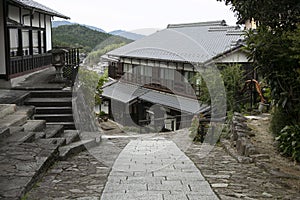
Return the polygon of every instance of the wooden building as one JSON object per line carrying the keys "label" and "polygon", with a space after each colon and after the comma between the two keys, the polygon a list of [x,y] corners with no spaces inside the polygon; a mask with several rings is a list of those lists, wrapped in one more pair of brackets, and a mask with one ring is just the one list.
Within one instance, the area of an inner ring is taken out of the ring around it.
{"label": "wooden building", "polygon": [[68,17],[34,1],[30,0],[1,0],[0,7],[0,79],[4,80],[8,83],[14,78],[45,68],[51,64],[51,54],[47,52],[52,49],[52,37],[51,33],[52,29],[51,22],[53,16],[68,19]]}
{"label": "wooden building", "polygon": [[165,123],[171,123],[171,130],[189,126],[191,118],[196,114],[207,111],[207,105],[202,105],[198,100],[197,81],[194,77],[198,73],[200,69],[208,68],[217,64],[234,64],[239,63],[247,68],[251,67],[251,65],[242,49],[244,37],[242,30],[235,26],[227,26],[225,20],[221,21],[205,22],[186,24],[176,24],[170,25],[165,29],[149,36],[107,53],[108,57],[113,58],[109,67],[109,76],[119,80],[119,82],[104,89],[103,97],[114,102],[119,102],[116,110],[111,104],[110,113],[115,120],[127,126],[126,116],[124,118],[124,112],[132,118],[128,120],[140,125],[151,118],[147,113],[153,113],[149,109],[154,105],[160,105],[167,111],[164,115]]}

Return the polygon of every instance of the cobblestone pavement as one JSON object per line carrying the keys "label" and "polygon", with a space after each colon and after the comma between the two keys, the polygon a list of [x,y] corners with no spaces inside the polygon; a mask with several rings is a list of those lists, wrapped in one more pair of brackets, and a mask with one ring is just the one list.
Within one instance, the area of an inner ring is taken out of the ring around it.
{"label": "cobblestone pavement", "polygon": [[[243,164],[239,163],[225,152],[223,148],[218,145],[205,157],[200,159],[199,157],[200,153],[200,146],[197,144],[192,144],[186,152],[186,153],[201,171],[205,178],[206,178],[220,198],[225,200],[244,199],[287,199],[291,200],[300,199],[300,192],[288,187],[285,183],[286,178],[292,178],[290,177],[281,177],[274,174],[270,174],[260,167],[253,163],[249,164]],[[300,182],[299,178],[295,177],[299,183]]]}
{"label": "cobblestone pavement", "polygon": [[[300,199],[300,191],[287,187],[285,183],[286,178],[275,175],[267,172],[261,167],[254,164],[243,164],[239,163],[232,157],[220,146],[216,145],[210,153],[206,156],[202,158],[201,144],[193,144],[186,130],[179,133],[158,134],[164,138],[174,141],[179,148],[191,159],[200,170],[203,176],[208,182],[218,197],[225,200],[244,199]],[[26,197],[31,200],[44,199],[66,199],[89,200],[99,199],[103,193],[103,199],[105,199],[103,192],[105,185],[113,184],[113,180],[120,184],[129,180],[121,180],[112,178],[107,182],[107,178],[116,159],[124,148],[131,140],[128,138],[116,138],[103,140],[100,146],[72,157],[65,161],[58,162],[49,170],[44,178],[28,193]],[[165,176],[167,175],[156,173],[151,174],[143,172],[130,175],[136,183],[140,183],[144,181],[152,181],[149,185],[155,189],[163,190],[163,187],[180,187],[179,182],[167,183],[168,179],[155,178],[152,174]],[[162,199],[161,193],[149,192],[137,194],[141,195],[139,199],[152,199],[146,197],[152,195],[156,196],[158,194],[158,199]],[[173,196],[168,192],[162,192],[165,199],[180,199]],[[180,192],[173,194],[178,195],[183,195],[183,199],[188,199]],[[194,196],[189,199],[200,199],[201,196]],[[134,175],[140,175],[141,178],[134,178]],[[207,186],[207,182],[202,180],[201,182]],[[170,184],[169,186],[161,186],[165,183]],[[295,181],[300,182],[300,180],[295,177]],[[181,181],[182,185],[187,182]],[[147,160],[151,162],[151,157]],[[201,177],[199,173],[196,177]],[[126,173],[130,173],[129,169]],[[104,193],[110,190],[108,189]]]}
{"label": "cobblestone pavement", "polygon": [[114,164],[101,198],[103,200],[124,200],[133,199],[141,200],[145,199],[166,200],[172,199],[185,200],[199,199],[212,200],[217,200],[218,198],[200,172],[189,158],[178,148],[174,142],[161,138],[155,138],[151,139],[133,140],[122,151]]}
{"label": "cobblestone pavement", "polygon": [[66,199],[89,200],[99,199],[106,182],[108,175],[115,160],[119,154],[129,141],[127,138],[123,138],[121,139],[103,140],[99,146],[93,148],[88,151],[85,151],[71,157],[65,161],[59,161],[51,167],[41,181],[34,186],[34,188],[23,198],[30,200],[46,200],[50,199],[61,200]]}

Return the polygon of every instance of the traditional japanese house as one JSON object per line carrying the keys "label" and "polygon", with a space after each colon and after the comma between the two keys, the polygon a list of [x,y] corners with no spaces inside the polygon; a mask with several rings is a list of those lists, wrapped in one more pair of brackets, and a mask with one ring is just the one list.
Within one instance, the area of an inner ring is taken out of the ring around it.
{"label": "traditional japanese house", "polygon": [[120,81],[108,87],[104,88],[103,98],[110,102],[109,113],[115,120],[124,125],[129,125],[136,124],[141,125],[150,120],[153,113],[152,105],[160,105],[164,110],[164,115],[159,117],[164,119],[164,128],[173,130],[189,126],[193,115],[207,111],[207,105],[202,105],[198,100],[197,80],[193,78],[198,73],[199,69],[222,63],[228,64],[237,63],[244,65],[245,68],[252,68],[245,53],[242,49],[244,37],[243,31],[237,26],[228,26],[224,20],[220,21],[205,22],[186,24],[171,24],[165,29],[122,47],[107,53],[107,55],[113,59],[110,63],[109,70],[109,76]]}
{"label": "traditional japanese house", "polygon": [[70,18],[41,4],[31,0],[1,0],[0,7],[0,82],[2,78],[1,86],[5,86],[5,82],[9,88],[9,86],[14,78],[39,70],[43,69],[51,64],[51,53],[47,52],[52,49],[51,22],[53,16],[66,19]]}

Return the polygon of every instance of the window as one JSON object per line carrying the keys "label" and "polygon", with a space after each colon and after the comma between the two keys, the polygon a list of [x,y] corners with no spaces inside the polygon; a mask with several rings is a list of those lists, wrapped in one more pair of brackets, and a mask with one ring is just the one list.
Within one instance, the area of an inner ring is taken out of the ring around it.
{"label": "window", "polygon": [[22,30],[22,34],[23,50],[23,55],[25,55],[25,56],[30,54],[30,50],[29,35],[29,30]]}
{"label": "window", "polygon": [[185,71],[184,74],[185,82],[187,83],[191,83],[194,76],[195,76],[195,72],[191,71]]}
{"label": "window", "polygon": [[162,68],[161,67],[160,73],[161,71],[160,76],[161,79],[174,80],[174,69]]}
{"label": "window", "polygon": [[132,73],[132,65],[130,64],[124,63],[124,72],[127,73]]}
{"label": "window", "polygon": [[152,67],[148,66],[139,66],[141,72],[141,76],[153,77],[152,76]]}
{"label": "window", "polygon": [[39,54],[39,34],[37,30],[33,30],[32,33],[33,47],[33,54],[36,55],[34,54]]}
{"label": "window", "polygon": [[14,56],[18,56],[19,40],[18,29],[10,29],[10,53],[12,57]]}
{"label": "window", "polygon": [[44,31],[40,31],[40,38],[41,42],[40,40],[41,46],[41,53],[45,53],[45,46],[44,35]]}
{"label": "window", "polygon": [[145,65],[144,71],[144,75],[150,77],[152,77],[152,67],[146,66]]}

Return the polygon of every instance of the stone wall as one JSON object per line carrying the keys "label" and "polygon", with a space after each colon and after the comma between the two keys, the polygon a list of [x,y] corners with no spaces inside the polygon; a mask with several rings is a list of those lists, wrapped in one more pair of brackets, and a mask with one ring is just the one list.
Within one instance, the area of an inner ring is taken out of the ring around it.
{"label": "stone wall", "polygon": [[228,152],[231,155],[239,161],[239,162],[244,163],[250,163],[254,161],[253,157],[256,157],[253,155],[259,154],[251,141],[251,137],[255,136],[255,135],[250,128],[246,125],[247,118],[242,115],[242,114],[235,112],[231,123],[229,124],[230,128],[230,139],[228,140],[224,139],[220,139],[223,146]]}
{"label": "stone wall", "polygon": [[258,154],[254,146],[250,141],[250,137],[255,136],[255,135],[247,125],[245,122],[247,121],[247,117],[246,119],[242,114],[238,113],[235,112],[233,118],[230,128],[231,130],[231,142],[234,147],[236,147],[237,152],[239,155],[248,157],[254,154]]}

